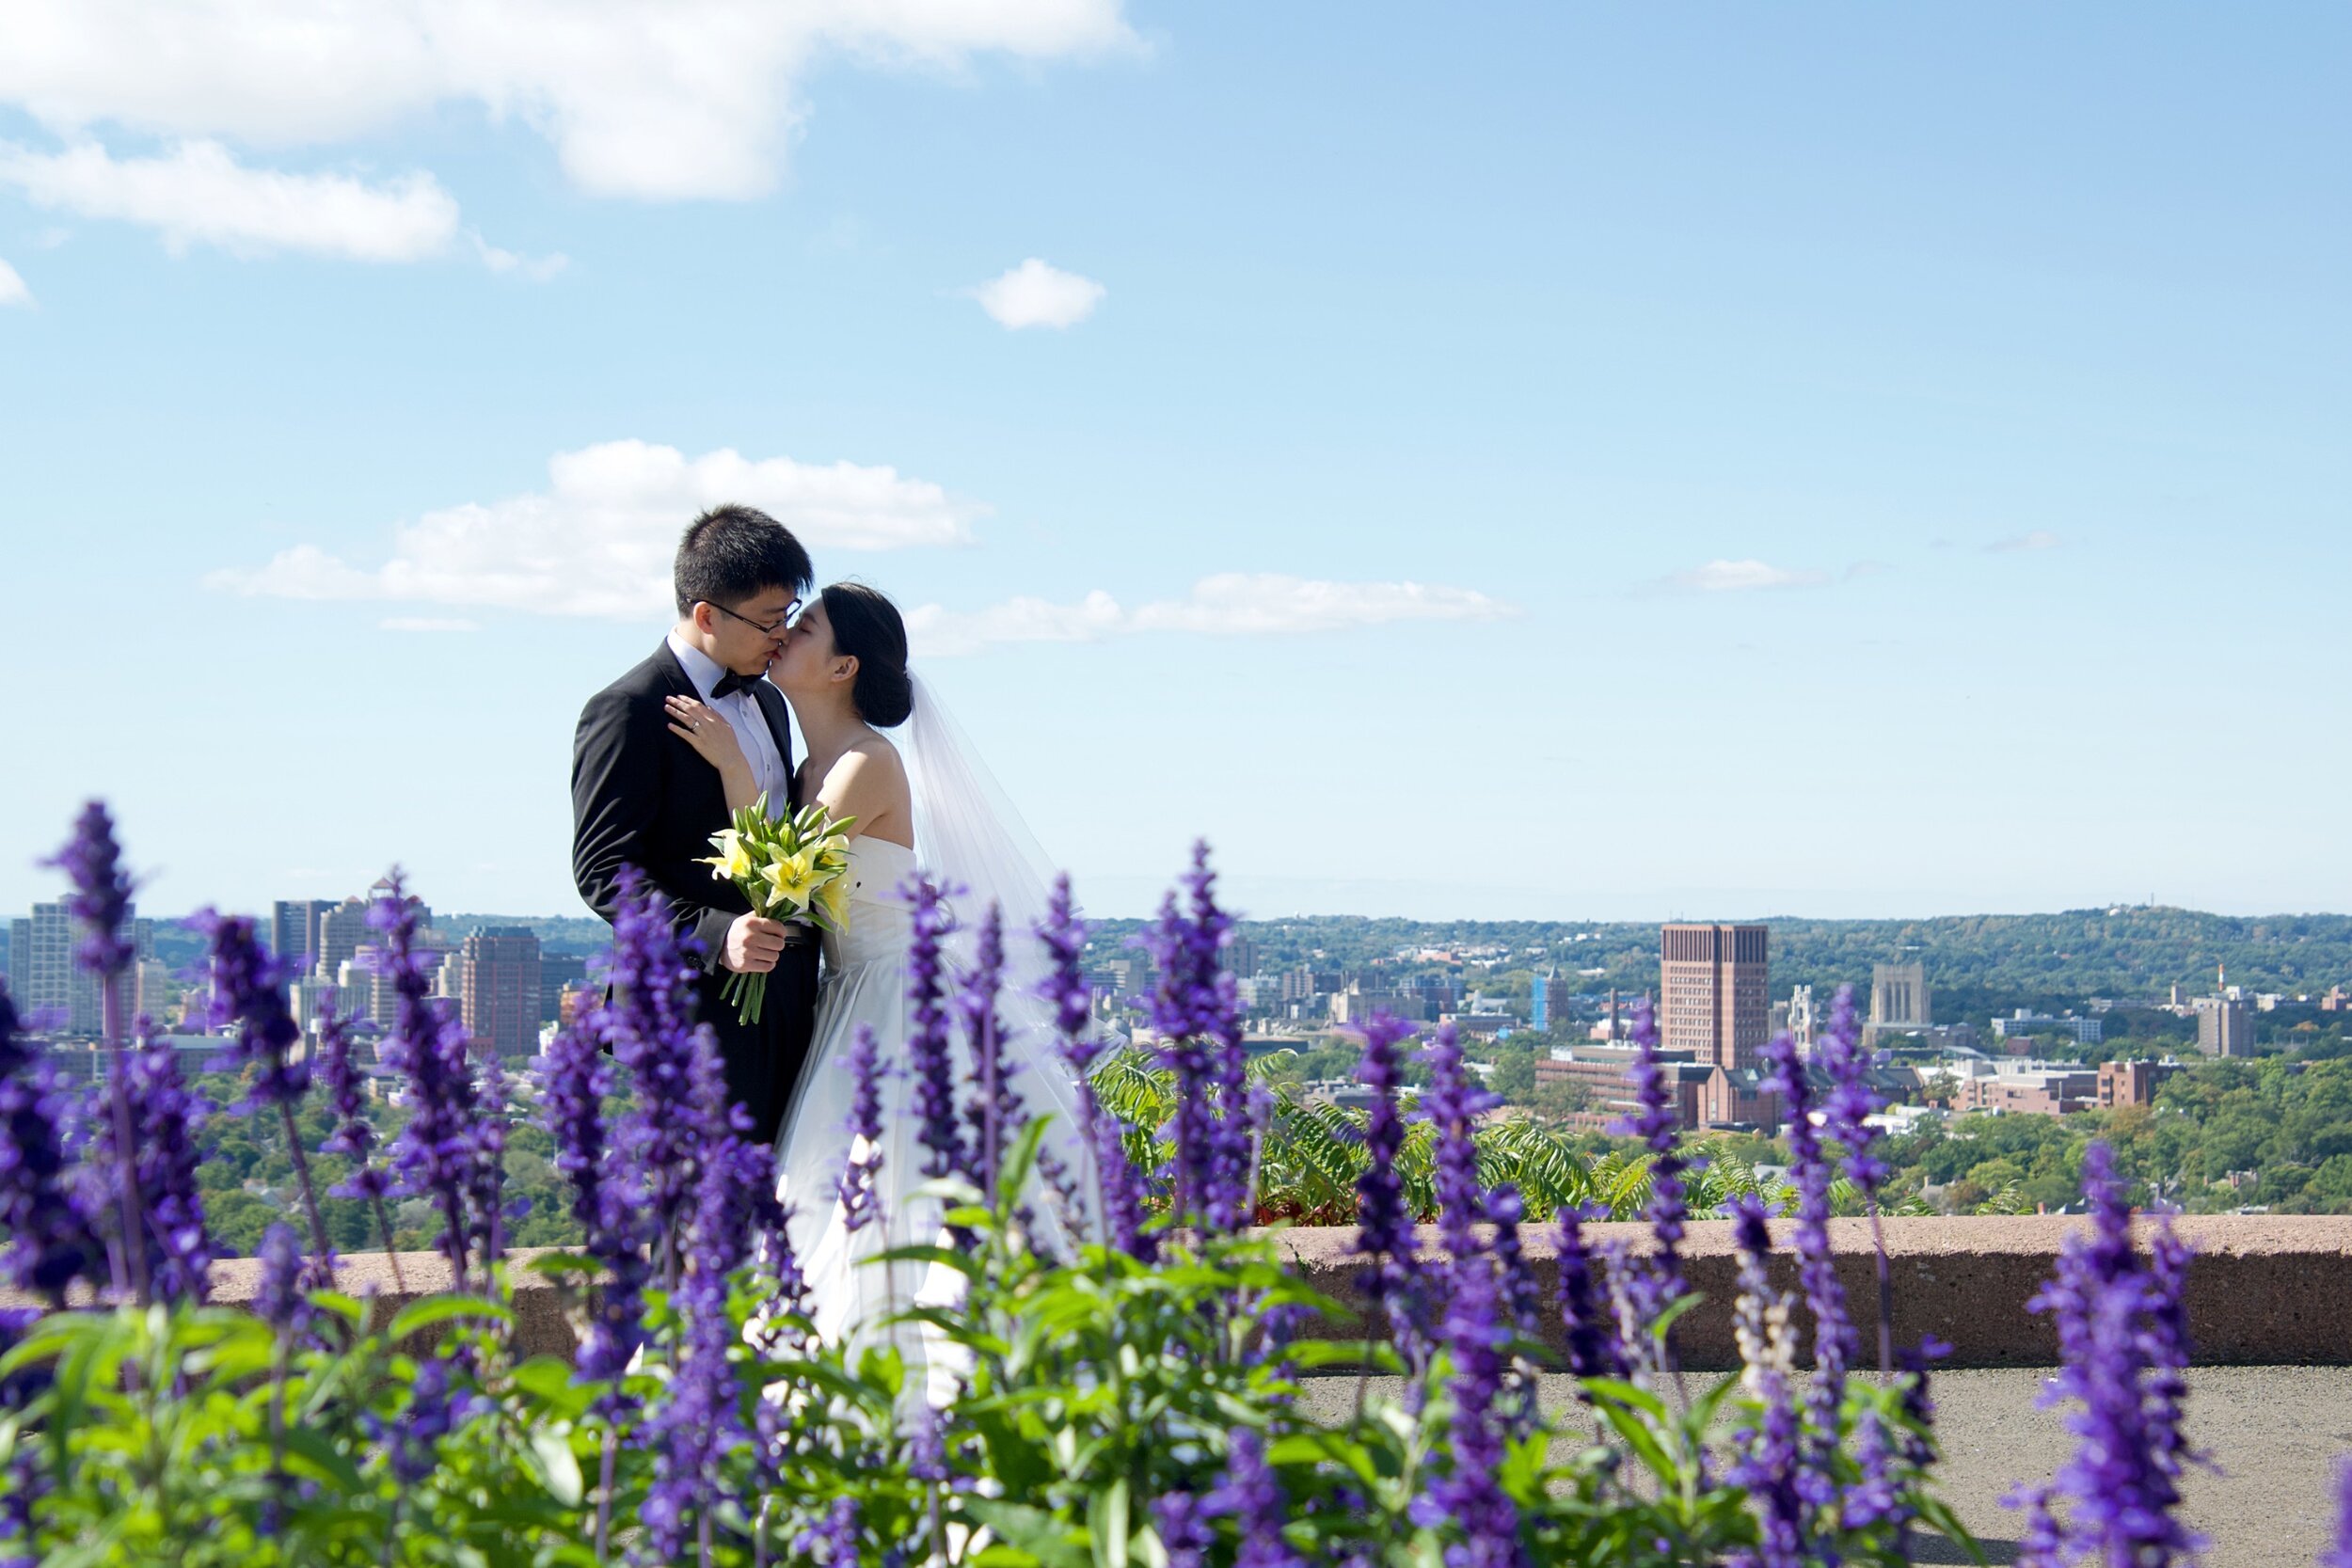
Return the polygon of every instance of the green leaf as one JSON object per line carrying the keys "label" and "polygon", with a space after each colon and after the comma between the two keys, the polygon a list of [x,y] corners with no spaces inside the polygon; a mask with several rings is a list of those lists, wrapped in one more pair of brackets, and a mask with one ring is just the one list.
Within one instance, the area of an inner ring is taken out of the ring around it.
{"label": "green leaf", "polygon": [[1026,1552],[1048,1568],[1092,1568],[1092,1555],[1078,1532],[1073,1530],[1044,1511],[1031,1506],[997,1499],[964,1497],[960,1508],[986,1525],[1005,1542]]}
{"label": "green leaf", "polygon": [[[301,1461],[316,1470],[320,1479],[331,1481],[347,1496],[361,1494],[367,1490],[367,1484],[352,1459],[337,1449],[320,1433],[305,1426],[289,1425],[284,1433],[283,1441],[289,1459]],[[299,1464],[289,1464],[289,1473],[298,1473],[303,1465]]]}
{"label": "green leaf", "polygon": [[584,1492],[582,1474],[568,1433],[542,1427],[531,1432],[526,1451],[532,1457],[533,1473],[550,1496],[566,1508],[579,1508]]}
{"label": "green leaf", "polygon": [[1105,1490],[1096,1493],[1089,1500],[1089,1529],[1096,1568],[1127,1568],[1129,1558],[1129,1481],[1122,1476]]}
{"label": "green leaf", "polygon": [[448,1322],[468,1320],[493,1322],[512,1325],[516,1316],[510,1307],[477,1297],[443,1293],[410,1304],[396,1316],[388,1329],[388,1337],[397,1342],[423,1329]]}

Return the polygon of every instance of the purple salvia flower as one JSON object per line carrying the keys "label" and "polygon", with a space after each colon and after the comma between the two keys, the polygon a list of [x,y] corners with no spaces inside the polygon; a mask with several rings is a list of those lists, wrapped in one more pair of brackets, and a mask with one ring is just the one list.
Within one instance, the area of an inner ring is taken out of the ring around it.
{"label": "purple salvia flower", "polygon": [[1421,1361],[1405,1340],[1424,1341],[1429,1328],[1421,1287],[1416,1232],[1396,1164],[1407,1132],[1399,1103],[1404,1064],[1399,1047],[1410,1033],[1408,1025],[1384,1013],[1375,1013],[1361,1030],[1362,1055],[1356,1076],[1373,1094],[1363,1138],[1369,1163],[1357,1181],[1359,1232],[1354,1250],[1373,1262],[1358,1275],[1359,1286],[1376,1307],[1388,1309],[1392,1333],[1412,1365]]}
{"label": "purple salvia flower", "polygon": [[2318,1568],[2352,1568],[2352,1461],[2339,1463],[2337,1469],[2336,1528],[2332,1546],[2318,1559]]}
{"label": "purple salvia flower", "polygon": [[124,931],[134,886],[123,867],[112,820],[103,801],[89,800],[76,821],[73,836],[49,863],[66,872],[74,888],[65,905],[84,931],[75,958],[81,968],[103,977],[119,976],[136,956]]}
{"label": "purple salvia flower", "polygon": [[1239,1541],[1234,1568],[1303,1568],[1302,1560],[1283,1538],[1282,1530],[1289,1508],[1280,1480],[1265,1462],[1263,1439],[1256,1430],[1246,1426],[1234,1429],[1229,1441],[1228,1463],[1221,1485],[1201,1500],[1200,1513],[1232,1519]]}
{"label": "purple salvia flower", "polygon": [[1164,1551],[1168,1568],[1205,1568],[1212,1537],[1205,1521],[1200,1498],[1187,1492],[1168,1492],[1153,1498],[1152,1506],[1154,1528]]}
{"label": "purple salvia flower", "polygon": [[1443,1552],[1448,1568],[1514,1568],[1525,1561],[1518,1512],[1496,1477],[1505,1454],[1505,1438],[1495,1409],[1502,1386],[1503,1352],[1511,1337],[1502,1275],[1491,1258],[1473,1254],[1456,1258],[1452,1273],[1453,1291],[1439,1328],[1450,1370],[1447,1386],[1452,1408],[1445,1427],[1452,1442],[1448,1466],[1410,1505],[1410,1517],[1423,1528],[1458,1529],[1463,1538]]}
{"label": "purple salvia flower", "polygon": [[1100,1180],[1105,1240],[1111,1247],[1147,1264],[1159,1259],[1157,1233],[1146,1228],[1147,1214],[1142,1176],[1128,1154],[1125,1143],[1127,1129],[1120,1116],[1099,1109],[1094,1120],[1093,1159]]}
{"label": "purple salvia flower", "polygon": [[1872,1229],[1878,1289],[1877,1339],[1882,1378],[1892,1374],[1894,1361],[1892,1277],[1880,1215],[1879,1194],[1890,1172],[1876,1149],[1883,1132],[1868,1122],[1884,1105],[1868,1078],[1873,1053],[1862,1045],[1851,984],[1838,987],[1828,1024],[1813,1053],[1831,1083],[1823,1106],[1829,1134],[1845,1148],[1844,1169],[1862,1195]]}
{"label": "purple salvia flower", "polygon": [[1576,1378],[1622,1377],[1627,1368],[1612,1316],[1596,1275],[1595,1260],[1582,1234],[1582,1224],[1599,1215],[1581,1205],[1563,1205],[1556,1216],[1557,1294],[1571,1372]]}
{"label": "purple salvia flower", "polygon": [[2182,1423],[2187,1392],[2185,1372],[2190,1362],[2185,1280],[2191,1251],[2179,1238],[2167,1218],[2151,1236],[2147,1320],[2144,1340],[2150,1369],[2146,1399],[2153,1456],[2161,1468],[2177,1478],[2189,1464],[2211,1464],[2209,1456],[2187,1448]]}
{"label": "purple salvia flower", "polygon": [[0,1277],[62,1309],[71,1285],[85,1278],[94,1285],[103,1248],[86,1195],[72,1180],[68,1130],[77,1115],[78,1096],[22,1038],[19,1015],[4,985],[0,987]]}
{"label": "purple salvia flower", "polygon": [[220,1055],[220,1070],[251,1069],[254,1077],[243,1102],[246,1109],[262,1109],[299,1101],[310,1087],[310,1064],[294,1053],[303,1035],[287,1004],[284,966],[259,941],[253,920],[205,910],[194,916],[194,923],[211,943],[212,1022],[216,1026],[236,1024],[232,1045]]}
{"label": "purple salvia flower", "polygon": [[1025,1104],[1009,1081],[1003,1052],[1004,1026],[998,1009],[1004,965],[1002,910],[991,903],[977,930],[973,966],[954,1002],[955,1010],[963,1026],[971,1061],[971,1098],[965,1114],[983,1194],[992,1208],[996,1200],[1004,1150],[1028,1117]]}
{"label": "purple salvia flower", "polygon": [[1770,1285],[1768,1270],[1772,1241],[1763,1207],[1751,1196],[1731,1202],[1740,1288],[1735,1307],[1735,1332],[1742,1359],[1742,1387],[1756,1409],[1733,1433],[1737,1456],[1730,1477],[1757,1504],[1759,1546],[1750,1560],[1756,1568],[1798,1568],[1805,1561],[1805,1499],[1802,1495],[1802,1427],[1793,1394],[1794,1337],[1789,1325],[1790,1300]]}
{"label": "purple salvia flower", "polygon": [[310,1087],[310,1063],[293,1055],[302,1033],[287,1004],[284,965],[259,942],[253,921],[207,910],[197,915],[197,926],[210,939],[214,1023],[237,1025],[236,1045],[223,1054],[223,1066],[250,1068],[253,1079],[243,1104],[246,1109],[276,1108],[308,1219],[314,1250],[312,1283],[324,1287],[333,1284],[333,1255],[295,1119],[295,1108]]}
{"label": "purple salvia flower", "polygon": [[677,1363],[663,1399],[647,1418],[646,1433],[654,1456],[654,1476],[641,1512],[645,1540],[657,1560],[675,1560],[684,1548],[690,1521],[707,1519],[717,1501],[726,1455],[752,1439],[742,1421],[728,1351],[739,1336],[728,1311],[728,1277],[746,1249],[741,1162],[725,1150],[704,1163],[678,1305],[685,1325]]}
{"label": "purple salvia flower", "polygon": [[1503,1184],[1494,1189],[1486,1199],[1486,1211],[1495,1230],[1489,1247],[1500,1273],[1505,1314],[1518,1333],[1533,1337],[1538,1330],[1541,1309],[1539,1290],[1524,1253],[1519,1229],[1526,1210],[1517,1185]]}
{"label": "purple salvia flower", "polygon": [[2179,1396],[2149,1374],[2162,1370],[2155,1355],[2186,1353],[2167,1320],[2169,1309],[2157,1295],[2181,1289],[2181,1269],[2169,1264],[2163,1275],[2140,1266],[2133,1248],[2129,1210],[2106,1144],[2093,1140],[2083,1154],[2084,1186],[2093,1223],[2091,1237],[2070,1236],[2052,1282],[2028,1303],[2029,1309],[2053,1313],[2065,1363],[2044,1402],[2072,1398],[2081,1406],[2067,1419],[2080,1445],[2056,1483],[2074,1499],[2065,1526],[2071,1550],[2079,1556],[2153,1568],[2197,1554],[2201,1544],[2172,1514],[2180,1500],[2177,1479],[2187,1451],[2178,1432]]}
{"label": "purple salvia flower", "polygon": [[[76,963],[98,978],[102,1003],[102,1033],[109,1057],[108,1097],[115,1148],[125,1161],[136,1143],[121,1050],[123,1035],[123,975],[136,953],[122,932],[129,912],[132,884],[123,865],[112,821],[103,802],[90,800],[77,819],[73,835],[51,863],[66,871],[73,886],[66,906],[84,930]],[[114,1178],[119,1236],[128,1239],[147,1234],[138,1180],[127,1170]],[[130,1289],[143,1305],[151,1297],[145,1271],[146,1247],[127,1239],[124,1245],[111,1252],[117,1290]]]}
{"label": "purple salvia flower", "polygon": [[134,1170],[140,1188],[140,1206],[149,1229],[147,1269],[153,1295],[158,1301],[203,1303],[209,1291],[208,1270],[215,1255],[208,1234],[198,1170],[199,1161],[195,1135],[205,1119],[204,1102],[183,1084],[172,1047],[155,1038],[151,1021],[142,1015],[134,1025],[139,1046],[125,1062],[136,1144],[133,1159],[117,1166]]}
{"label": "purple salvia flower", "polygon": [[1781,1095],[1798,1201],[1793,1241],[1800,1262],[1800,1281],[1814,1322],[1814,1373],[1809,1401],[1815,1448],[1802,1475],[1809,1502],[1819,1509],[1835,1503],[1835,1487],[1828,1466],[1828,1449],[1835,1445],[1847,1370],[1851,1365],[1857,1342],[1828,1233],[1831,1174],[1811,1114],[1809,1080],[1786,1031],[1768,1042],[1763,1055],[1770,1068],[1769,1085]]}
{"label": "purple salvia flower", "polygon": [[339,1011],[332,992],[328,993],[317,1022],[317,1053],[320,1079],[324,1083],[336,1122],[318,1151],[348,1158],[352,1165],[344,1180],[329,1189],[329,1196],[368,1203],[397,1290],[405,1291],[405,1277],[393,1243],[394,1233],[387,1200],[393,1187],[390,1173],[373,1159],[380,1136],[368,1116],[362,1073],[353,1053],[353,1020]]}
{"label": "purple salvia flower", "polygon": [[613,922],[614,942],[609,974],[612,990],[609,1028],[614,1058],[629,1074],[637,1102],[617,1132],[615,1143],[633,1165],[649,1211],[648,1222],[664,1253],[661,1274],[665,1285],[675,1285],[680,1271],[677,1243],[693,1212],[703,1154],[727,1134],[723,1092],[717,1118],[696,1085],[696,1057],[705,1048],[692,1020],[696,974],[692,938],[679,936],[664,896],[633,866],[622,867]]}
{"label": "purple salvia flower", "polygon": [[1639,1138],[1650,1152],[1650,1194],[1646,1212],[1657,1245],[1648,1257],[1642,1296],[1648,1314],[1660,1313],[1685,1292],[1678,1248],[1685,1236],[1688,1212],[1684,1173],[1693,1167],[1681,1152],[1678,1125],[1665,1070],[1657,1056],[1659,1038],[1652,1000],[1644,995],[1632,1005],[1631,1038],[1637,1052],[1630,1071],[1638,1111],[1612,1129],[1616,1134]]}
{"label": "purple salvia flower", "polygon": [[389,1420],[369,1417],[365,1424],[386,1457],[387,1466],[397,1485],[414,1486],[432,1475],[437,1466],[437,1443],[458,1424],[459,1405],[452,1386],[451,1363],[436,1357],[417,1363],[405,1405]]}
{"label": "purple salvia flower", "polygon": [[[611,1147],[603,1106],[613,1086],[613,1068],[602,1048],[604,1010],[596,1006],[559,1032],[545,1056],[543,1102],[557,1170],[572,1184],[571,1213],[582,1231],[588,1255],[600,1264],[605,1277],[574,1365],[582,1378],[593,1383],[617,1384],[644,1338],[643,1292],[649,1279],[644,1199],[628,1168]],[[606,1397],[618,1402],[617,1389]]]}
{"label": "purple salvia flower", "polygon": [[397,1196],[425,1197],[437,1212],[442,1226],[433,1243],[450,1262],[454,1289],[465,1290],[468,1274],[468,1242],[474,1230],[469,1205],[477,1184],[474,1132],[477,1105],[465,1034],[445,1006],[432,995],[433,977],[416,945],[418,916],[397,869],[389,878],[389,891],[372,909],[370,922],[385,940],[376,960],[380,973],[391,980],[396,998],[395,1017],[385,1048],[385,1061],[406,1078],[410,1117],[394,1142],[390,1164],[398,1180]]}
{"label": "purple salvia flower", "polygon": [[1500,1097],[1471,1085],[1455,1029],[1443,1023],[1421,1057],[1431,1078],[1419,1102],[1422,1116],[1434,1127],[1434,1181],[1442,1241],[1456,1266],[1478,1249],[1474,1227],[1484,1217],[1485,1193],[1479,1179],[1478,1154],[1473,1138],[1477,1116],[1500,1103]]}
{"label": "purple salvia flower", "polygon": [[913,1480],[935,1484],[948,1481],[950,1474],[941,1418],[938,1412],[927,1404],[915,1415],[908,1437],[907,1472]]}
{"label": "purple salvia flower", "polygon": [[494,1052],[484,1053],[482,1075],[476,1089],[476,1116],[469,1134],[469,1231],[475,1259],[485,1270],[504,1259],[505,1224],[528,1212],[528,1198],[519,1198],[510,1206],[504,1196],[504,1154],[507,1138],[507,1094],[505,1074]]}
{"label": "purple salvia flower", "polygon": [[1193,1218],[1211,1232],[1234,1232],[1253,1220],[1249,1187],[1253,1126],[1241,1016],[1233,977],[1218,964],[1218,953],[1230,937],[1232,920],[1216,904],[1205,841],[1194,847],[1192,866],[1184,879],[1188,913],[1170,894],[1156,923],[1139,938],[1160,973],[1151,1011],[1153,1028],[1163,1037],[1159,1054],[1175,1074],[1179,1103],[1174,1127],[1177,1219]]}
{"label": "purple salvia flower", "polygon": [[282,1223],[272,1223],[265,1230],[257,1252],[261,1274],[252,1306],[254,1314],[282,1334],[295,1332],[308,1310],[301,1281],[305,1262],[300,1243],[293,1229]]}
{"label": "purple salvia flower", "polygon": [[2005,1508],[2024,1511],[2026,1517],[2012,1562],[2019,1568],[2070,1568],[2075,1560],[2065,1533],[2051,1509],[2051,1490],[2048,1486],[2019,1487],[2002,1499]]}
{"label": "purple salvia flower", "polygon": [[859,1562],[859,1510],[854,1497],[839,1497],[833,1501],[823,1517],[795,1537],[792,1548],[798,1560],[836,1568]]}
{"label": "purple salvia flower", "polygon": [[860,1024],[849,1061],[853,1084],[852,1101],[847,1130],[854,1142],[836,1186],[845,1229],[852,1234],[878,1218],[877,1180],[885,1161],[881,1142],[882,1129],[881,1068],[877,1042],[870,1025]]}
{"label": "purple salvia flower", "polygon": [[954,1093],[953,1053],[944,978],[943,942],[955,927],[941,889],[927,878],[916,877],[902,891],[912,911],[908,965],[909,1061],[913,1078],[913,1110],[919,1122],[918,1141],[929,1152],[920,1171],[929,1178],[971,1174],[972,1164],[957,1118]]}
{"label": "purple salvia flower", "polygon": [[1070,879],[1066,873],[1057,877],[1045,920],[1036,933],[1048,957],[1047,973],[1038,985],[1037,994],[1054,1008],[1054,1024],[1060,1042],[1060,1053],[1083,1085],[1103,1045],[1091,1032],[1092,990],[1084,978],[1084,956],[1089,933],[1088,924],[1076,915]]}

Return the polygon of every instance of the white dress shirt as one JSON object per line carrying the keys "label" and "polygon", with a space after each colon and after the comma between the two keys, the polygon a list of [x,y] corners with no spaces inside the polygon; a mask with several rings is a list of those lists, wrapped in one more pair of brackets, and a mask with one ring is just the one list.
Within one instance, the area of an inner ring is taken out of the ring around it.
{"label": "white dress shirt", "polygon": [[686,642],[673,630],[666,636],[668,645],[704,702],[727,720],[750,765],[756,789],[766,791],[770,817],[780,818],[789,810],[789,780],[771,729],[756,699],[749,691],[738,690],[723,698],[713,698],[712,691],[727,672],[702,651]]}

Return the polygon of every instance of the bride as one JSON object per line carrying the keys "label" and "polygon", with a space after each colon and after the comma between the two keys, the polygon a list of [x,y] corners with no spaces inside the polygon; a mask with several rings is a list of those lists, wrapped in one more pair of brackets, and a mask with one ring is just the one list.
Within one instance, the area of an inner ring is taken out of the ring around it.
{"label": "bride", "polygon": [[[809,1055],[784,1121],[778,1147],[779,1194],[792,1213],[790,1238],[810,1289],[812,1320],[828,1341],[859,1340],[894,1309],[952,1303],[961,1276],[944,1267],[866,1261],[888,1248],[941,1240],[938,1202],[913,1198],[923,1156],[903,1069],[909,1028],[906,969],[912,920],[901,892],[920,870],[951,895],[963,929],[947,944],[951,959],[969,958],[972,927],[990,903],[1000,907],[1007,942],[1004,1069],[1034,1116],[1052,1116],[1046,1137],[1067,1170],[1090,1170],[1077,1128],[1075,1083],[1052,1049],[1029,985],[1041,972],[1030,936],[1047,910],[1049,864],[924,683],[910,671],[904,622],[887,596],[860,583],[830,584],[793,621],[769,676],[789,702],[808,752],[794,779],[794,807],[818,802],[851,824],[844,931],[823,938],[824,976]],[[883,1223],[850,1230],[836,1189],[848,1159],[871,1153],[847,1131],[853,1091],[850,1054],[862,1026],[871,1029],[886,1070],[876,1195]],[[674,729],[722,773],[729,810],[750,804],[756,792],[749,764],[724,719],[693,698],[670,698]],[[910,1390],[929,1386],[934,1403],[952,1393],[952,1365],[932,1335],[904,1324],[894,1335],[908,1359]],[[1032,1203],[1041,1243],[1057,1251],[1064,1240],[1056,1205]]]}

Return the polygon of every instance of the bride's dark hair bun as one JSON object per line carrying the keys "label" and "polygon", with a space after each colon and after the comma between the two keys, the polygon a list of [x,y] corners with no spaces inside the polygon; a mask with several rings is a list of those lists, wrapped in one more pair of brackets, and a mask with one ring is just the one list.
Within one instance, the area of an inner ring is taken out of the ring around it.
{"label": "bride's dark hair bun", "polygon": [[836,652],[859,659],[852,696],[861,719],[883,729],[903,724],[912,713],[913,694],[908,664],[909,645],[903,621],[895,605],[882,594],[859,582],[838,582],[822,588],[821,598]]}

